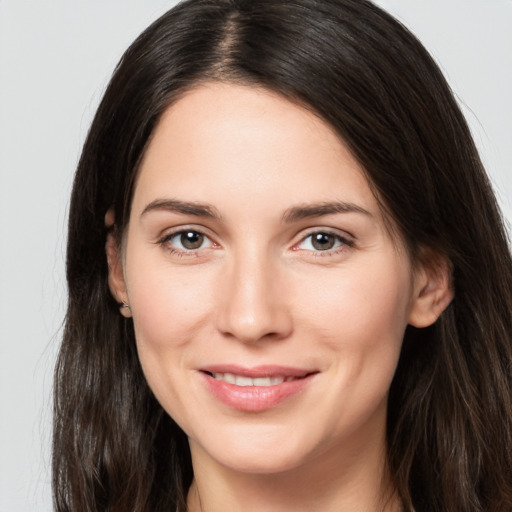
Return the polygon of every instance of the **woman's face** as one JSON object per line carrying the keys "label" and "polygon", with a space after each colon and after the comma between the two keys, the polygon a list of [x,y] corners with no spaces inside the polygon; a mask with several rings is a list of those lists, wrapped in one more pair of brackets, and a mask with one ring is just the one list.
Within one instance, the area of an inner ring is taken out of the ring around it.
{"label": "woman's face", "polygon": [[269,473],[300,467],[331,454],[372,458],[383,451],[387,394],[396,367],[404,331],[415,312],[423,289],[400,242],[392,239],[358,162],[327,124],[308,111],[271,92],[246,86],[209,84],[190,91],[166,111],[156,129],[143,160],[136,185],[122,259],[122,272],[114,267],[110,282],[115,294],[130,303],[140,360],[149,385],[162,405],[189,437],[194,464],[216,464],[246,472]]}

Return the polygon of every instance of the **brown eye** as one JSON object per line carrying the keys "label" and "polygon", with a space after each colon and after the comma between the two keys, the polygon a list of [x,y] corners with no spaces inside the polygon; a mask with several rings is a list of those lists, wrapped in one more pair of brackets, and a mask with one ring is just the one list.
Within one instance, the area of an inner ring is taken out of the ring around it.
{"label": "brown eye", "polygon": [[184,249],[191,250],[198,249],[203,245],[205,237],[202,234],[195,231],[188,231],[180,233],[179,240]]}
{"label": "brown eye", "polygon": [[335,253],[337,249],[353,247],[354,243],[349,239],[342,236],[336,233],[327,231],[317,231],[311,233],[304,238],[302,240],[296,247],[298,249],[310,251],[314,253],[327,253],[324,255],[331,255]]}
{"label": "brown eye", "polygon": [[208,236],[199,231],[193,230],[188,230],[184,229],[170,234],[164,237],[159,243],[166,246],[168,248],[173,252],[184,253],[205,249],[214,245]]}
{"label": "brown eye", "polygon": [[329,250],[334,247],[336,242],[336,238],[334,235],[327,233],[320,233],[322,232],[311,235],[311,244],[314,249],[321,251]]}

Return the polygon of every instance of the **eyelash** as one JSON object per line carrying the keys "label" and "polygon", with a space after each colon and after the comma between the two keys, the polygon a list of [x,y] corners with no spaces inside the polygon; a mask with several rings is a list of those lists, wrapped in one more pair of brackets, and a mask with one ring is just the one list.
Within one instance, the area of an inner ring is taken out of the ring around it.
{"label": "eyelash", "polygon": [[192,233],[204,237],[204,239],[209,241],[210,243],[209,247],[214,247],[218,245],[210,239],[211,238],[202,231],[198,229],[194,229],[180,228],[180,229],[167,234],[158,240],[158,244],[165,247],[171,255],[175,255],[179,257],[188,256],[199,256],[198,252],[202,249],[205,249],[200,247],[196,249],[180,249],[173,246],[170,242],[173,239],[181,235],[188,233]]}
{"label": "eyelash", "polygon": [[[336,255],[350,248],[354,247],[354,241],[337,233],[327,229],[317,229],[310,232],[306,235],[297,243],[292,248],[293,251],[305,250],[312,253],[316,257],[327,257]],[[203,237],[211,243],[208,247],[219,247],[212,239],[202,231],[198,229],[192,229],[182,228],[165,235],[158,242],[161,246],[165,246],[168,251],[171,255],[175,255],[179,257],[188,256],[198,256],[199,251],[205,248],[199,247],[195,249],[179,249],[170,244],[171,240],[186,233],[192,233]],[[315,235],[326,235],[334,238],[339,244],[338,246],[330,249],[322,250],[301,249],[299,246]]]}
{"label": "eyelash", "polygon": [[[293,250],[296,251],[302,250],[299,246],[315,235],[326,235],[334,238],[339,244],[338,246],[330,249],[322,250],[316,250],[304,249],[311,253],[316,257],[331,257],[347,250],[347,248],[352,248],[355,244],[353,240],[343,236],[338,233],[328,229],[316,229],[310,232],[302,238],[298,243],[294,245]],[[310,245],[314,244],[311,240]]]}

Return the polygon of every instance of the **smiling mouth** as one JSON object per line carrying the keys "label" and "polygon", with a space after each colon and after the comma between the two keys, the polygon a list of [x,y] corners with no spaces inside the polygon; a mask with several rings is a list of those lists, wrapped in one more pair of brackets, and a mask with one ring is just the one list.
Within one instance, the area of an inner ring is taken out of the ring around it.
{"label": "smiling mouth", "polygon": [[206,387],[215,398],[232,409],[247,412],[262,412],[273,408],[277,406],[308,388],[315,377],[320,372],[316,369],[292,368],[284,366],[266,365],[249,368],[232,365],[210,365],[212,366],[200,368],[199,372],[202,376]]}
{"label": "smiling mouth", "polygon": [[248,387],[252,386],[265,387],[276,386],[285,382],[289,382],[306,377],[307,375],[301,377],[289,376],[285,376],[259,377],[253,378],[240,375],[236,375],[232,373],[220,373],[204,372],[215,379],[230,384],[243,387]]}

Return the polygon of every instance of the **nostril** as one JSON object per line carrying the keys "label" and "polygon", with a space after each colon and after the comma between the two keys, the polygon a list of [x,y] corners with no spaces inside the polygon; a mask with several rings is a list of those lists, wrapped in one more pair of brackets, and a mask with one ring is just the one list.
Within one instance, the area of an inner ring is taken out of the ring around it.
{"label": "nostril", "polygon": [[251,343],[261,341],[276,341],[288,337],[292,329],[292,321],[286,298],[282,291],[277,289],[277,276],[268,272],[266,276],[261,276],[256,272],[240,272],[226,277],[223,283],[225,293],[217,304],[217,329],[226,337],[231,337],[245,343]]}

